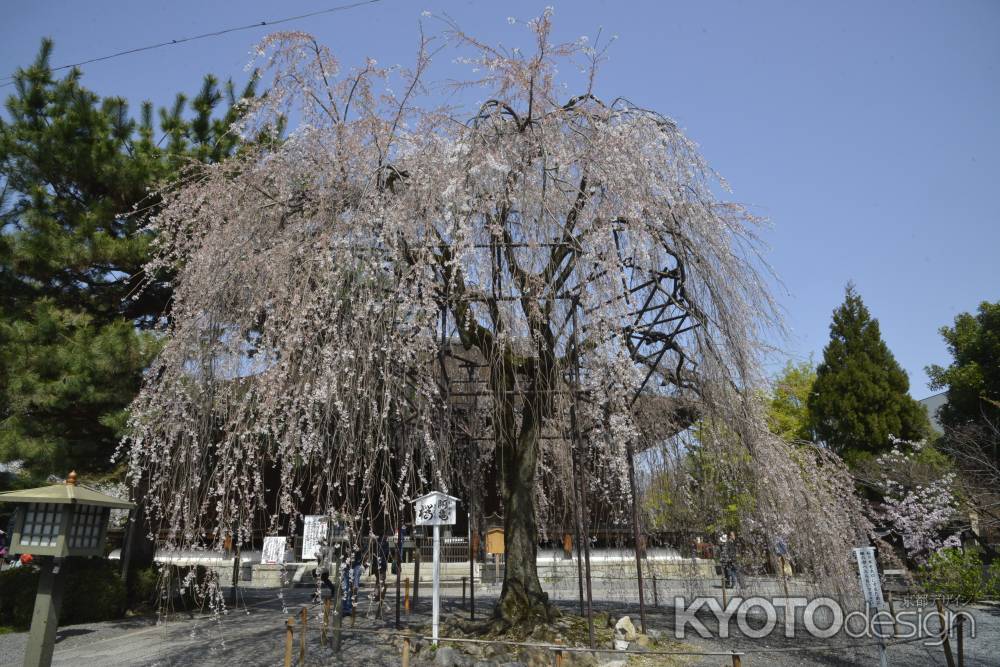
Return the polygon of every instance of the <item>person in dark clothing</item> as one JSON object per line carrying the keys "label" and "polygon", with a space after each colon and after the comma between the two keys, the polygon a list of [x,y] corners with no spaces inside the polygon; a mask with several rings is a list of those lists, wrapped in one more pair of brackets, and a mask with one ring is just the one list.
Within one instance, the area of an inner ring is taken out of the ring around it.
{"label": "person in dark clothing", "polygon": [[375,567],[377,579],[377,585],[376,596],[378,600],[383,599],[386,587],[386,578],[390,555],[390,549],[387,537],[384,534],[380,536],[376,545],[375,562]]}
{"label": "person in dark clothing", "polygon": [[742,585],[742,578],[737,565],[737,549],[735,533],[731,531],[727,535],[723,535],[720,539],[720,548],[719,559],[724,573],[726,588],[733,588],[738,584]]}
{"label": "person in dark clothing", "polygon": [[355,546],[349,568],[345,567],[343,571],[343,585],[344,589],[343,602],[343,611],[344,615],[348,615],[352,613],[353,607],[356,597],[357,591],[360,586],[360,581],[364,558],[364,554],[360,547]]}

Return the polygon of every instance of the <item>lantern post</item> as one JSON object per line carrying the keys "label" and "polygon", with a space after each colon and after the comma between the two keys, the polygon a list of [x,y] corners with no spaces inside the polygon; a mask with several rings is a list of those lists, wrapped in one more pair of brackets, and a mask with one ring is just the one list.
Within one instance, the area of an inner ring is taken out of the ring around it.
{"label": "lantern post", "polygon": [[103,556],[111,509],[132,509],[134,504],[78,485],[76,472],[71,472],[64,483],[31,489],[0,493],[0,501],[18,504],[9,552],[13,554],[28,554],[39,556],[40,576],[24,660],[25,667],[43,667],[51,665],[62,595],[62,579],[59,575],[63,560],[66,556]]}

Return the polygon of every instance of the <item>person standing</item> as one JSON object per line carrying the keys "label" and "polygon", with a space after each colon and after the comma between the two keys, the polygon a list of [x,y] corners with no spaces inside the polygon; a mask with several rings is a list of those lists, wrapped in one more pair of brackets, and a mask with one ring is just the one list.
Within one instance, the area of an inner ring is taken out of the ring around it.
{"label": "person standing", "polygon": [[353,554],[343,572],[343,585],[344,589],[343,606],[343,614],[348,615],[352,613],[354,604],[357,598],[357,592],[360,585],[360,579],[363,565],[364,555],[359,545],[353,546]]}
{"label": "person standing", "polygon": [[742,578],[737,565],[737,548],[735,532],[731,531],[727,534],[723,534],[720,538],[720,544],[719,559],[723,570],[725,582],[727,588],[733,588],[738,585],[742,586]]}
{"label": "person standing", "polygon": [[376,586],[377,586],[376,596],[379,601],[383,600],[386,587],[386,577],[390,555],[390,548],[387,537],[384,533],[379,538],[376,547],[376,555],[375,560],[377,580]]}

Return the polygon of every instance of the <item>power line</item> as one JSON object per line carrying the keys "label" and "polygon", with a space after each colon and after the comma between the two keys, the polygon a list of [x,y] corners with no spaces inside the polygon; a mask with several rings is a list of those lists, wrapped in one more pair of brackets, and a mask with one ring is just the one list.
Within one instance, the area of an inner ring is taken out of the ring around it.
{"label": "power line", "polygon": [[[360,1],[270,21],[261,21],[251,24],[223,29],[193,36],[180,38],[126,50],[74,63],[51,68],[52,72],[64,70],[128,55],[160,48],[224,35],[230,33],[248,30],[268,26],[272,26],[297,20],[343,11],[377,3],[383,0],[362,0]],[[11,75],[0,79],[0,87],[12,85],[16,77]]]}

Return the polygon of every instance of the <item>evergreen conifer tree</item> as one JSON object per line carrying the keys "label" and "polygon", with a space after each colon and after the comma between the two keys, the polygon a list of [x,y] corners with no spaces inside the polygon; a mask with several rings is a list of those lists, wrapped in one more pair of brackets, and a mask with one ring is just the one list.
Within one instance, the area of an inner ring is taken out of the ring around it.
{"label": "evergreen conifer tree", "polygon": [[825,349],[808,402],[810,426],[820,440],[849,461],[891,448],[890,436],[911,440],[920,440],[928,435],[929,425],[925,410],[908,395],[908,378],[881,337],[878,321],[873,319],[853,285],[848,283],[844,302],[834,313],[830,329],[831,337]]}
{"label": "evergreen conifer tree", "polygon": [[[53,43],[45,40],[33,65],[15,72],[15,92],[6,100],[6,116],[0,122],[0,461],[21,460],[36,477],[69,470],[98,471],[109,467],[127,406],[139,388],[142,373],[159,345],[150,330],[164,314],[170,297],[169,276],[160,276],[148,289],[139,290],[152,239],[141,229],[144,216],[159,204],[151,189],[177,174],[189,161],[217,161],[233,152],[238,141],[228,130],[240,107],[231,82],[221,90],[215,77],[207,76],[188,113],[186,96],[179,94],[172,108],[159,110],[158,137],[151,103],[143,104],[138,122],[131,117],[125,100],[114,97],[102,98],[81,86],[81,71],[73,69],[63,79],[54,79],[49,63]],[[228,98],[228,109],[218,114],[219,103]],[[253,95],[254,77],[242,95]]]}

